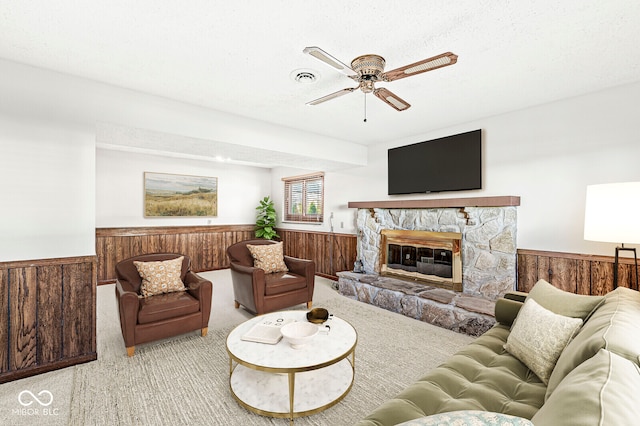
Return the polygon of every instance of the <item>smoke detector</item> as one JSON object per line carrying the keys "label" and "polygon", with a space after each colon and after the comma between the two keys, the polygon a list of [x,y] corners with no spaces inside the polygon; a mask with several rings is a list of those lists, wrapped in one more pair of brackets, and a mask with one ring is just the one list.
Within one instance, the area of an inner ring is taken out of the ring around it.
{"label": "smoke detector", "polygon": [[290,72],[290,78],[295,81],[302,84],[310,84],[314,83],[319,79],[319,75],[316,71],[309,69],[298,69]]}

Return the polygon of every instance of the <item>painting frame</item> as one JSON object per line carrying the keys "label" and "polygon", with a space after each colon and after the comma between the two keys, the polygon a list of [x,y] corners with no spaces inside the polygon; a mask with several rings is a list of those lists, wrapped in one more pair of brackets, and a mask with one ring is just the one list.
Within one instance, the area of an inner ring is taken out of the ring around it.
{"label": "painting frame", "polygon": [[218,205],[218,178],[214,177],[153,172],[143,172],[143,214],[145,218],[192,217],[217,217]]}

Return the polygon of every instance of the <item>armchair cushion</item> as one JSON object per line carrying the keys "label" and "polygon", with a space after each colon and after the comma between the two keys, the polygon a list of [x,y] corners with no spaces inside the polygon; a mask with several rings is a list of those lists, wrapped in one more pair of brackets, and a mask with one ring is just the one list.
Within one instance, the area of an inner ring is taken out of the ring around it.
{"label": "armchair cushion", "polygon": [[307,285],[306,277],[285,272],[279,272],[265,275],[265,296],[280,294],[296,290],[305,288]]}
{"label": "armchair cushion", "polygon": [[133,261],[142,279],[140,290],[140,294],[145,297],[166,293],[186,290],[183,281],[181,279],[183,256],[174,259],[162,261],[143,262],[139,261]]}
{"label": "armchair cushion", "polygon": [[144,324],[182,316],[198,312],[200,308],[200,302],[188,293],[184,292],[172,292],[174,293],[161,294],[146,298],[140,298],[140,307],[138,313],[138,324]]}
{"label": "armchair cushion", "polygon": [[265,274],[275,273],[276,272],[287,272],[288,270],[284,260],[283,247],[282,242],[277,242],[279,243],[264,245],[255,245],[247,244],[247,247],[251,254],[254,260],[254,267],[259,268],[264,270]]}

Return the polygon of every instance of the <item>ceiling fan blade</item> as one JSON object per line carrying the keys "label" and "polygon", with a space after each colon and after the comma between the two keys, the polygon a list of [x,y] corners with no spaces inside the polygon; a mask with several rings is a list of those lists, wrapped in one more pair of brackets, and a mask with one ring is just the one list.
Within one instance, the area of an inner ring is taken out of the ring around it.
{"label": "ceiling fan blade", "polygon": [[374,90],[374,95],[395,109],[399,111],[403,111],[409,108],[411,105],[387,89],[385,88],[379,88]]}
{"label": "ceiling fan blade", "polygon": [[350,77],[354,77],[358,74],[350,68],[350,67],[326,52],[321,49],[317,47],[306,47],[303,52],[312,56],[330,66],[336,70]]}
{"label": "ceiling fan blade", "polygon": [[443,67],[455,64],[457,61],[458,56],[450,52],[448,52],[426,59],[422,60],[412,64],[383,73],[382,78],[385,81],[392,81],[411,76]]}
{"label": "ceiling fan blade", "polygon": [[350,93],[357,89],[358,88],[347,88],[341,90],[322,97],[306,103],[306,105],[316,105]]}

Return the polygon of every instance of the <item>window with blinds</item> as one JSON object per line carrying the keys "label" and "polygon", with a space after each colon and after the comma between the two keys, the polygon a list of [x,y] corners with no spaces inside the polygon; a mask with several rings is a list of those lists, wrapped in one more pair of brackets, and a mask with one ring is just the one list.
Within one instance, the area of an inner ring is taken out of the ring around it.
{"label": "window with blinds", "polygon": [[324,173],[317,173],[308,175],[284,178],[285,204],[285,208],[284,221],[297,222],[304,222],[323,223],[324,177]]}

